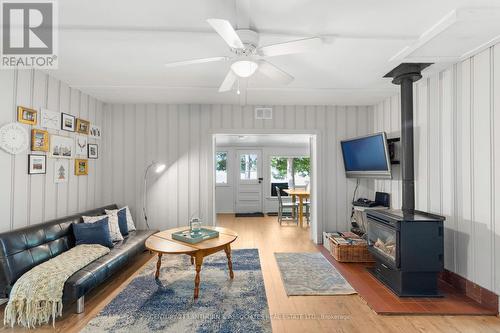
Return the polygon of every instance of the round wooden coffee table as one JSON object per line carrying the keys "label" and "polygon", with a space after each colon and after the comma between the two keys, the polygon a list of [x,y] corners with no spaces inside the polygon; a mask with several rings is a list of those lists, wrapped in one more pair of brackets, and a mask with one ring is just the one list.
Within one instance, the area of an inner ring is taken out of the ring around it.
{"label": "round wooden coffee table", "polygon": [[157,265],[157,269],[155,273],[155,278],[159,277],[161,265],[161,261],[163,254],[186,254],[191,256],[191,264],[196,263],[196,271],[194,293],[194,299],[198,298],[200,281],[200,272],[204,257],[215,253],[224,250],[228,260],[228,265],[230,278],[233,279],[234,275],[232,268],[231,253],[231,248],[230,244],[236,240],[238,236],[237,233],[229,229],[220,227],[209,227],[203,226],[203,228],[212,229],[219,232],[219,237],[202,241],[195,244],[191,244],[176,240],[172,238],[172,233],[185,230],[190,227],[183,227],[171,229],[159,232],[149,237],[146,241],[145,245],[148,250],[157,253],[158,257]]}

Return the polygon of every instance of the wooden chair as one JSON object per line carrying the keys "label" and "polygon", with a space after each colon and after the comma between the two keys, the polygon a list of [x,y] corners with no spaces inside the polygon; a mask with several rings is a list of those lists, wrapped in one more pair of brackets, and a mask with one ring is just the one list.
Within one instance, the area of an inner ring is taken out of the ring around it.
{"label": "wooden chair", "polygon": [[281,189],[277,186],[275,187],[278,199],[279,206],[278,209],[278,221],[281,226],[283,219],[283,214],[285,209],[291,209],[292,216],[292,220],[296,221],[298,224],[298,220],[296,218],[296,212],[298,207],[298,203],[288,202],[284,202],[281,195]]}

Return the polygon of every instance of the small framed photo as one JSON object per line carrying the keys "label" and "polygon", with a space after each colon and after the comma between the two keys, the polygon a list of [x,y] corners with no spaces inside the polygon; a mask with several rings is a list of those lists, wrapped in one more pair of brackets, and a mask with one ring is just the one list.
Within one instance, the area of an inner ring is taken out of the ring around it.
{"label": "small framed photo", "polygon": [[31,133],[32,137],[31,144],[31,150],[34,151],[39,151],[48,152],[49,150],[49,134],[47,131],[43,130],[36,129],[32,129]]}
{"label": "small framed photo", "polygon": [[76,119],[74,116],[64,113],[62,113],[61,122],[61,129],[67,131],[71,132],[75,132],[76,124]]}
{"label": "small framed photo", "polygon": [[91,159],[98,159],[98,145],[96,144],[88,144],[88,158]]}
{"label": "small framed photo", "polygon": [[52,135],[50,142],[50,156],[53,158],[66,158],[70,159],[74,157],[75,153],[75,143],[73,138],[62,136]]}
{"label": "small framed photo", "polygon": [[89,134],[90,126],[90,122],[79,118],[77,118],[76,125],[76,130],[78,133],[87,135]]}
{"label": "small framed photo", "polygon": [[46,156],[44,155],[37,155],[29,154],[28,157],[28,174],[45,174],[46,172]]}
{"label": "small framed photo", "polygon": [[92,123],[90,127],[90,131],[89,135],[93,138],[96,139],[100,139],[101,137],[101,130],[99,126],[93,124]]}
{"label": "small framed photo", "polygon": [[17,114],[18,122],[25,124],[32,125],[36,125],[37,123],[37,111],[33,109],[27,108],[19,105],[17,109],[18,115]]}
{"label": "small framed photo", "polygon": [[84,175],[88,175],[88,160],[84,159],[75,159],[75,175],[80,176]]}
{"label": "small framed photo", "polygon": [[64,159],[56,159],[54,163],[54,182],[57,183],[64,183],[68,181],[69,173],[69,161]]}

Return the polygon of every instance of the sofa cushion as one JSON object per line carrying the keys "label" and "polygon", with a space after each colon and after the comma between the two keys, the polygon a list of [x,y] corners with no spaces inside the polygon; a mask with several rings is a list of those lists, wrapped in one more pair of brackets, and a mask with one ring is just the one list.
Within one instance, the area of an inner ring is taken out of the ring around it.
{"label": "sofa cushion", "polygon": [[86,266],[69,278],[64,287],[64,300],[67,302],[74,301],[105,281],[122,268],[136,255],[145,250],[145,242],[147,238],[157,232],[150,230],[137,230],[129,233],[129,237],[120,242],[115,243],[110,252]]}
{"label": "sofa cushion", "polygon": [[89,223],[95,223],[102,220],[102,219],[107,218],[108,222],[108,232],[112,241],[114,242],[123,240],[123,237],[120,231],[118,223],[118,217],[115,213],[115,215],[111,215],[105,214],[107,215],[93,216],[82,216],[84,223],[88,224]]}
{"label": "sofa cushion", "polygon": [[99,244],[111,248],[113,247],[113,243],[110,235],[109,228],[109,224],[108,217],[105,217],[100,220],[96,222],[92,223],[78,223],[73,226],[73,230],[76,242],[76,245],[87,244]]}

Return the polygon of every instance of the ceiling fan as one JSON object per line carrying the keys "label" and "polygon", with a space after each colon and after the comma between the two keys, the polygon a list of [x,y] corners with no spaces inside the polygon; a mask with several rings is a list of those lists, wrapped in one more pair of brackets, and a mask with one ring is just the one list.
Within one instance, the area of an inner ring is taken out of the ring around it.
{"label": "ceiling fan", "polygon": [[281,43],[264,46],[259,46],[259,35],[256,31],[247,29],[241,29],[235,30],[232,26],[229,21],[222,19],[213,19],[207,19],[208,24],[217,32],[228,45],[233,55],[229,56],[212,57],[175,62],[165,64],[166,67],[175,67],[187,65],[221,61],[232,61],[231,67],[225,78],[219,88],[219,92],[223,92],[230,91],[235,83],[239,78],[247,78],[251,76],[258,70],[263,74],[271,79],[283,84],[288,84],[294,80],[293,76],[280,69],[262,58],[305,52],[317,48],[323,44],[322,39],[318,37],[307,38]]}

